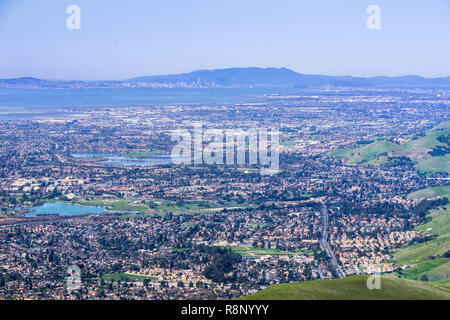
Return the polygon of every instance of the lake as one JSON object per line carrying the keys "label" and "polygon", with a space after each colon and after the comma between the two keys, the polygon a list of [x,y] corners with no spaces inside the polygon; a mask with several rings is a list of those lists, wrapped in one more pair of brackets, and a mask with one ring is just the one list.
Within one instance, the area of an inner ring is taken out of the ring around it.
{"label": "lake", "polygon": [[[144,158],[139,159],[122,156],[117,154],[95,153],[76,153],[71,155],[72,157],[77,158],[99,158],[99,161],[109,164],[117,166],[125,166],[129,167],[138,166],[146,166],[165,165],[169,165],[173,163],[171,155],[155,155]],[[181,160],[183,158],[177,158]]]}
{"label": "lake", "polygon": [[94,206],[83,206],[75,204],[69,203],[47,202],[40,206],[34,207],[27,207],[30,211],[25,214],[26,217],[34,217],[40,215],[57,214],[61,216],[72,216],[84,214],[99,214],[108,210],[104,207]]}
{"label": "lake", "polygon": [[75,153],[70,155],[75,158],[87,158],[104,157],[113,156],[117,156],[120,154],[108,153]]}
{"label": "lake", "polygon": [[107,158],[106,162],[114,165],[125,166],[143,166],[164,165],[168,165],[172,164],[172,160],[171,156],[154,156],[147,158],[139,159],[135,159],[127,157],[121,156],[114,156],[110,157],[107,157]]}

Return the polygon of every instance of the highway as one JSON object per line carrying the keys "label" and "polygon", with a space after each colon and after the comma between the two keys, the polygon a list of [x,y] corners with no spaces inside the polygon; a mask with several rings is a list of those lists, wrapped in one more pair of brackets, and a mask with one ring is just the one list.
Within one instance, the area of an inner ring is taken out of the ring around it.
{"label": "highway", "polygon": [[328,223],[329,225],[328,216],[328,211],[327,207],[324,203],[322,208],[321,215],[322,219],[321,232],[321,238],[320,243],[322,248],[326,253],[329,258],[330,258],[332,266],[335,272],[338,276],[340,278],[344,277],[345,275],[341,268],[337,262],[336,258],[328,243]]}

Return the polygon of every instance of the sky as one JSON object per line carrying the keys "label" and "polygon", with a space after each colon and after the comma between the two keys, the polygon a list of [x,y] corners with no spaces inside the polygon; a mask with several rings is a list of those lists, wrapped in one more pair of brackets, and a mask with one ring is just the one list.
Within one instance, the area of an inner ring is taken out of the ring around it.
{"label": "sky", "polygon": [[[132,78],[137,76],[181,73],[201,69],[213,69],[233,67],[285,67],[301,73],[314,74],[368,76],[385,75],[392,76],[413,74],[428,77],[450,76],[450,0],[307,0],[133,0],[127,1],[105,0],[0,0],[0,78],[8,78],[29,76],[47,79],[107,80]],[[366,23],[370,15],[366,11],[369,5],[378,5],[381,13],[381,30],[368,30]],[[68,29],[66,23],[70,15],[66,13],[68,5],[77,5],[81,11],[81,29]]]}

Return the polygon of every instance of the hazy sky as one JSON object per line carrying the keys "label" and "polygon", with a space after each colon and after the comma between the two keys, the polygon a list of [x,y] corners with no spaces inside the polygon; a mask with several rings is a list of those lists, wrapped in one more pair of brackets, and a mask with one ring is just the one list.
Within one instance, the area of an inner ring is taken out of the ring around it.
{"label": "hazy sky", "polygon": [[[367,76],[416,74],[429,77],[450,75],[450,0],[341,0],[220,0],[125,0],[0,0],[0,78],[30,76],[52,79],[121,79],[143,75],[165,74],[187,72],[198,69],[209,69],[239,66],[276,67],[287,67],[302,73]],[[381,30],[370,30],[366,27],[367,7],[372,4],[381,7]],[[81,30],[70,30],[66,27],[67,7],[74,4],[81,8]]]}

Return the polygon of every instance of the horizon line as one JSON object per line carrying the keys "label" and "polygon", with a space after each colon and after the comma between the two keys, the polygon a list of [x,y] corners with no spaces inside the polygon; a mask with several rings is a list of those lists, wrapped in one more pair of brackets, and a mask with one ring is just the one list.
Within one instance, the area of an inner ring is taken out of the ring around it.
{"label": "horizon line", "polygon": [[431,77],[414,74],[391,75],[387,75],[383,74],[370,76],[361,76],[345,74],[341,75],[335,75],[316,73],[302,73],[290,68],[286,67],[258,67],[251,66],[247,67],[230,67],[226,68],[204,69],[195,69],[191,71],[186,72],[157,74],[132,76],[132,77],[116,79],[102,79],[90,80],[72,79],[64,78],[66,79],[56,78],[43,78],[36,76],[20,76],[5,78],[1,76],[0,80],[5,80],[24,79],[28,78],[47,81],[73,81],[88,82],[111,81],[125,81],[143,77],[173,76],[180,75],[188,74],[196,72],[205,71],[218,71],[236,69],[256,69],[265,70],[269,69],[280,70],[286,70],[294,72],[300,75],[311,76],[318,76],[341,77],[362,78],[367,79],[384,77],[385,78],[417,77],[425,79],[441,79],[450,78],[450,75],[444,76],[439,76]]}

